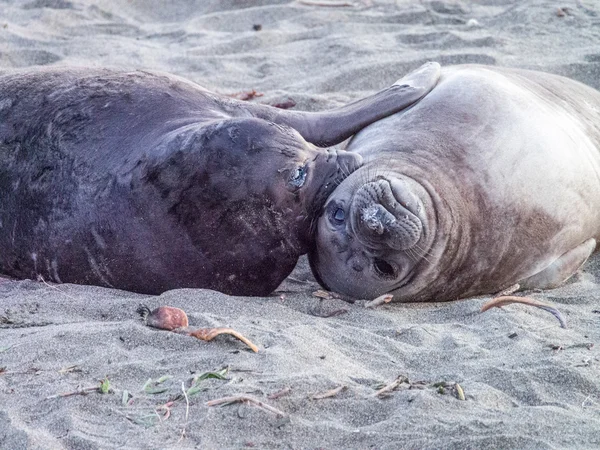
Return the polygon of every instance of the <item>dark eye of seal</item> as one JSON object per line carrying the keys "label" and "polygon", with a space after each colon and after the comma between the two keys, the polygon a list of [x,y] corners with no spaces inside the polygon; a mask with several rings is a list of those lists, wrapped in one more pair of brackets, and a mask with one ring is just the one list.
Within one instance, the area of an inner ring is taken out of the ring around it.
{"label": "dark eye of seal", "polygon": [[343,207],[339,203],[335,202],[330,202],[326,207],[326,215],[330,223],[335,226],[339,226],[345,223],[345,211]]}
{"label": "dark eye of seal", "polygon": [[304,184],[306,179],[307,173],[307,168],[305,164],[304,166],[296,168],[292,175],[290,179],[290,183],[294,186],[298,188],[302,187]]}
{"label": "dark eye of seal", "polygon": [[385,261],[379,258],[374,258],[373,265],[374,269],[378,276],[385,278],[395,278],[396,272],[393,266]]}
{"label": "dark eye of seal", "polygon": [[338,224],[342,224],[345,220],[345,213],[343,209],[341,208],[337,208],[333,214],[333,220]]}

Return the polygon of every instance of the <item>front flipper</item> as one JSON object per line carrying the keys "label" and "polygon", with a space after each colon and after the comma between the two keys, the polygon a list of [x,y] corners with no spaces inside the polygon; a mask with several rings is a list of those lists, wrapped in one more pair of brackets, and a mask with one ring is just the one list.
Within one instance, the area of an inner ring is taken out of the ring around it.
{"label": "front flipper", "polygon": [[578,269],[582,266],[596,248],[596,240],[591,238],[573,249],[565,253],[542,271],[519,282],[520,287],[524,290],[531,289],[551,289],[559,286],[576,273]]}
{"label": "front flipper", "polygon": [[319,112],[306,112],[283,110],[263,105],[252,105],[251,113],[257,117],[265,119],[275,123],[287,125],[295,129],[309,142],[322,147],[338,144],[372,123],[407,108],[425,96],[434,88],[438,81],[441,73],[441,68],[439,64],[434,62],[429,62],[399,80],[391,86],[373,95],[344,106],[329,111]]}

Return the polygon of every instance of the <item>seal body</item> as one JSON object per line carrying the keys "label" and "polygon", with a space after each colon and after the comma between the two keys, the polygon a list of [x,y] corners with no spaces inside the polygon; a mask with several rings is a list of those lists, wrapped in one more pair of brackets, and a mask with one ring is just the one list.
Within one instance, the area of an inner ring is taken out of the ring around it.
{"label": "seal body", "polygon": [[[360,155],[318,149],[308,141],[324,146],[341,142],[362,126],[409,105],[433,87],[439,75],[439,66],[429,65],[429,89],[398,84],[358,102],[324,113],[303,113],[233,100],[210,92],[193,83],[168,74],[90,69],[55,68],[14,73],[0,76],[0,273],[20,278],[42,278],[49,281],[99,285],[152,294],[175,288],[202,287],[240,295],[267,295],[291,272],[299,256],[308,250],[310,223],[315,211],[337,183],[360,164]],[[415,81],[424,81],[420,71]]]}
{"label": "seal body", "polygon": [[328,289],[358,298],[372,298],[391,291],[396,301],[447,301],[480,294],[493,294],[519,282],[522,288],[549,288],[558,286],[578,270],[595,248],[600,235],[600,92],[580,83],[558,76],[537,72],[467,65],[444,68],[437,88],[413,107],[367,127],[353,138],[347,149],[362,155],[366,163],[340,184],[328,199],[317,225],[317,247],[308,255],[315,275]]}

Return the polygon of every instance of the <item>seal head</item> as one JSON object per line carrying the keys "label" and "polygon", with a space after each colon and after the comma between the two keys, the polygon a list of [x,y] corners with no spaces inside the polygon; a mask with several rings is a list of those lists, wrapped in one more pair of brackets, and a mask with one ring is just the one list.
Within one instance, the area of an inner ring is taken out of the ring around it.
{"label": "seal head", "polygon": [[426,206],[431,204],[426,191],[415,180],[403,175],[395,175],[389,170],[382,170],[372,163],[367,164],[344,180],[327,201],[324,207],[316,229],[316,245],[309,258],[313,272],[321,284],[335,292],[351,292],[354,298],[369,298],[396,290],[408,283],[420,266],[429,249],[435,228],[427,214]]}

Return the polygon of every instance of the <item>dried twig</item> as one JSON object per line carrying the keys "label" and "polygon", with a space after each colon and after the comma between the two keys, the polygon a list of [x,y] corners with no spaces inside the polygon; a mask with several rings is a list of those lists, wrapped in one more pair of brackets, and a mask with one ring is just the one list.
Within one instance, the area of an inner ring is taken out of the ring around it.
{"label": "dried twig", "polygon": [[287,387],[275,393],[274,393],[267,396],[268,399],[277,399],[286,395],[290,393],[291,392],[291,388]]}
{"label": "dried twig", "polygon": [[508,296],[500,296],[502,297],[497,297],[485,303],[481,308],[480,312],[484,312],[494,307],[500,307],[515,303],[519,303],[540,308],[554,315],[559,322],[562,328],[567,328],[566,321],[558,310],[551,305],[528,297]]}
{"label": "dried twig", "polygon": [[500,292],[496,295],[493,297],[499,297],[508,296],[516,292],[520,289],[520,284],[517,283],[507,288]]}
{"label": "dried twig", "polygon": [[[248,339],[238,332],[232,329],[228,328],[201,328],[193,331],[185,331],[184,334],[195,337],[198,339],[206,341],[210,341],[217,336],[224,334],[230,335],[236,338],[246,344],[253,352],[258,353],[258,347]],[[177,330],[174,331],[178,332]]]}
{"label": "dried twig", "polygon": [[246,101],[252,100],[253,99],[257,97],[261,97],[265,94],[255,91],[257,90],[251,89],[253,90],[247,91],[239,92],[231,94],[227,94],[228,97],[235,98],[239,100]]}
{"label": "dried twig", "polygon": [[189,401],[184,384],[182,381],[181,385],[181,389],[183,393],[186,403],[186,407],[185,422],[182,431],[180,439],[179,438],[178,443],[185,438],[186,430],[187,425],[189,416]]}
{"label": "dried twig", "polygon": [[308,6],[312,6],[335,7],[349,7],[356,6],[351,2],[341,1],[309,0],[298,0],[298,3]]}
{"label": "dried twig", "polygon": [[245,395],[240,395],[236,396],[231,396],[218,399],[212,400],[206,403],[207,406],[212,407],[212,406],[225,405],[239,402],[249,404],[260,408],[275,414],[278,416],[284,417],[288,415],[287,414],[271,406],[252,397]]}
{"label": "dried twig", "polygon": [[384,294],[364,304],[365,308],[374,308],[383,304],[388,303],[393,299],[393,295],[391,294]]}
{"label": "dried twig", "polygon": [[316,297],[327,300],[336,299],[337,299],[353,304],[355,303],[355,299],[333,292],[322,290],[317,290],[312,293],[313,296]]}
{"label": "dried twig", "polygon": [[48,287],[55,290],[59,292],[68,298],[72,299],[73,300],[77,300],[76,297],[72,296],[73,295],[68,294],[56,286],[52,285],[47,282],[46,281],[43,276],[38,274],[37,279],[37,281],[42,283]]}
{"label": "dried twig", "polygon": [[67,397],[78,395],[86,395],[91,392],[99,392],[100,388],[98,386],[94,386],[92,387],[88,387],[80,389],[79,390],[70,392],[53,395],[46,397],[46,399],[62,398]]}
{"label": "dried twig", "polygon": [[62,368],[59,370],[58,371],[59,374],[63,374],[77,372],[82,372],[82,370],[79,365],[74,365],[63,368]]}
{"label": "dried twig", "polygon": [[338,387],[325,392],[320,394],[315,394],[310,397],[315,400],[319,399],[323,399],[333,397],[337,395],[339,393],[347,389],[347,385],[342,385]]}
{"label": "dried twig", "polygon": [[315,297],[328,300],[335,298],[332,293],[327,291],[322,290],[318,290],[314,292],[311,294]]}
{"label": "dried twig", "polygon": [[374,396],[379,397],[387,396],[388,395],[394,390],[404,383],[408,383],[409,381],[407,377],[400,375],[393,382],[385,386],[374,394]]}

